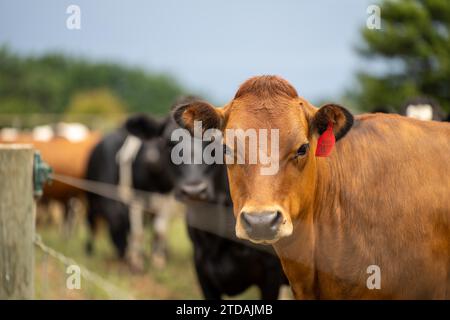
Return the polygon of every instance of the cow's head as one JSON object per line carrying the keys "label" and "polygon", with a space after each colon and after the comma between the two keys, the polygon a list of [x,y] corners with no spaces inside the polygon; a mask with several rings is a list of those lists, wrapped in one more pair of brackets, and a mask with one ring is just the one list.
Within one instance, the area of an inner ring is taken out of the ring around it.
{"label": "cow's head", "polygon": [[153,117],[145,114],[135,114],[137,115],[130,116],[125,123],[125,129],[131,134],[141,139],[143,143],[142,153],[143,151],[142,160],[148,168],[153,168],[156,170],[160,170],[161,164],[163,161],[161,158],[161,138],[169,120],[170,122],[170,117],[159,119]]}
{"label": "cow's head", "polygon": [[[170,169],[170,173],[173,178],[175,187],[174,188],[175,197],[182,201],[195,201],[218,202],[224,203],[225,199],[222,191],[216,188],[221,185],[222,176],[225,169],[221,164],[208,164],[204,162],[198,163],[188,162],[174,163],[173,155],[171,153]],[[209,143],[188,135],[189,139],[184,138],[183,141],[170,141],[171,146],[168,150],[173,150],[174,153],[184,156],[186,152],[190,154],[189,156],[193,161],[195,150],[199,150],[202,154]],[[178,150],[181,145],[184,150]],[[185,130],[180,128],[177,126],[178,130]]]}
{"label": "cow's head", "polygon": [[[335,104],[327,104],[318,109],[297,95],[296,91],[287,81],[275,76],[253,77],[241,85],[233,100],[223,108],[216,108],[206,102],[198,101],[181,106],[174,111],[174,117],[179,125],[193,132],[195,121],[201,121],[203,129],[217,128],[223,132],[224,144],[233,158],[239,154],[236,141],[230,141],[228,134],[229,129],[241,131],[266,129],[268,134],[266,145],[272,145],[272,139],[276,139],[276,135],[270,135],[271,129],[278,129],[278,152],[274,155],[270,154],[271,161],[277,161],[277,170],[269,174],[262,174],[262,170],[267,164],[249,162],[251,152],[256,152],[246,147],[243,155],[245,163],[227,160],[227,168],[231,194],[236,218],[236,233],[238,237],[261,243],[272,243],[283,237],[289,236],[293,231],[294,222],[312,205],[316,184],[318,158],[315,155],[318,138],[331,125],[336,140],[342,138],[352,126],[353,116],[344,108]],[[258,135],[258,148],[261,143]]]}
{"label": "cow's head", "polygon": [[[165,121],[157,122],[151,117],[144,115],[138,115],[129,119],[126,126],[128,131],[147,142],[157,142],[157,146],[160,157],[159,162],[164,166],[163,170],[167,173],[174,186],[174,192],[176,197],[182,201],[191,200],[195,200],[213,202],[223,202],[224,195],[217,194],[216,185],[222,177],[222,168],[218,164],[192,163],[175,163],[172,158],[172,152],[174,148],[178,148],[182,146],[182,150],[174,151],[176,154],[190,153],[192,158],[195,149],[203,150],[208,144],[187,134],[187,136],[179,133],[186,130],[179,127],[172,117],[168,117]],[[171,108],[173,109],[177,106],[188,104],[198,100],[198,97],[190,96],[183,96],[178,99]]]}
{"label": "cow's head", "polygon": [[421,120],[429,120],[442,121],[444,118],[444,114],[442,109],[437,101],[432,98],[428,97],[416,97],[406,101],[406,102],[401,109],[401,114],[405,115],[409,117]]}

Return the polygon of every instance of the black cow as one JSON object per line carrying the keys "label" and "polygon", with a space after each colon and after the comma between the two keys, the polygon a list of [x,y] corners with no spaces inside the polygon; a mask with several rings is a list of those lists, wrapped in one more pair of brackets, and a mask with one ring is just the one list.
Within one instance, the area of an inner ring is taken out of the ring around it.
{"label": "black cow", "polygon": [[[87,193],[88,204],[87,219],[91,234],[86,246],[88,254],[93,251],[93,239],[97,226],[97,218],[101,217],[105,219],[109,228],[110,236],[120,258],[124,258],[127,249],[130,227],[128,203],[104,197],[96,193]],[[150,192],[169,193],[173,187],[171,181],[167,177],[163,168],[164,164],[159,157],[159,139],[155,138],[142,143],[139,148],[132,163],[132,188]],[[122,127],[103,138],[93,150],[89,158],[86,179],[111,185],[119,185],[119,164],[117,160],[118,153],[129,136],[128,132]],[[152,255],[166,256],[166,248],[163,235],[156,232],[154,234]],[[152,120],[153,128],[157,128],[159,124],[157,120]],[[160,133],[156,131],[152,133],[156,138]],[[119,196],[116,191],[115,196]]]}
{"label": "black cow", "polygon": [[[195,265],[198,279],[206,299],[220,299],[223,294],[234,295],[241,293],[251,286],[256,284],[260,289],[262,299],[274,299],[278,297],[280,286],[289,284],[280,263],[274,252],[268,252],[266,247],[244,243],[237,239],[234,232],[234,224],[225,165],[216,164],[174,164],[171,160],[172,149],[177,142],[171,141],[171,136],[175,129],[180,129],[173,119],[172,119],[164,124],[162,139],[162,155],[168,160],[169,175],[173,179],[175,195],[187,205],[187,226],[189,236],[193,244]],[[146,139],[152,139],[154,130],[150,130],[153,120],[144,116],[138,115],[128,121],[126,127],[131,133]],[[205,148],[205,143],[190,137],[190,142],[200,144],[200,148]],[[178,102],[187,102],[195,98],[187,98]]]}
{"label": "black cow", "polygon": [[[405,116],[423,120],[446,121],[450,121],[450,114],[446,117],[444,112],[442,108],[436,100],[430,97],[422,96],[411,98],[405,101],[401,107],[398,113]],[[384,106],[379,106],[372,109],[371,113],[394,113],[391,108]]]}

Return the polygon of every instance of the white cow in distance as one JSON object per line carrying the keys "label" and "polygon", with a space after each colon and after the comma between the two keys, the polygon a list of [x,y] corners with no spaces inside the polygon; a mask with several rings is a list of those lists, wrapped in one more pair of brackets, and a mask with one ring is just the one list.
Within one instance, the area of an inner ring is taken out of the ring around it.
{"label": "white cow in distance", "polygon": [[82,141],[88,137],[89,131],[88,127],[83,124],[79,123],[69,123],[61,122],[56,125],[56,135],[60,137],[66,138],[68,140],[72,142],[78,142]]}

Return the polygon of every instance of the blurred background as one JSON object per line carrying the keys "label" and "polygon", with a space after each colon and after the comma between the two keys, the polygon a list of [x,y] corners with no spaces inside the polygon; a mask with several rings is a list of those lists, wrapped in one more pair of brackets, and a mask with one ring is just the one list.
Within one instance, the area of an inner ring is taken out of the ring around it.
{"label": "blurred background", "polygon": [[[450,2],[446,0],[410,0],[384,1],[356,0],[284,1],[254,0],[242,1],[108,0],[41,1],[3,0],[0,4],[0,127],[11,140],[12,129],[32,133],[34,128],[59,123],[78,123],[101,136],[119,127],[130,114],[142,112],[163,118],[175,100],[182,94],[197,94],[220,106],[232,98],[240,83],[254,75],[277,74],[291,82],[302,96],[317,105],[330,101],[340,103],[356,113],[378,111],[403,113],[406,101],[420,97],[439,105],[442,120],[450,114]],[[169,234],[171,260],[163,270],[149,266],[145,274],[132,274],[116,260],[106,234],[100,237],[99,254],[89,258],[83,252],[83,241],[86,237],[84,222],[81,217],[69,241],[62,241],[57,221],[40,227],[44,239],[55,248],[71,254],[74,258],[140,298],[202,298],[192,262],[192,248],[185,231],[183,219],[179,217],[171,223]],[[104,292],[88,284],[81,290],[67,290],[64,285],[65,275],[58,263],[40,253],[36,265],[36,289],[38,298],[105,298]],[[381,28],[369,28],[377,11],[370,10],[372,4],[380,7]],[[238,297],[253,298],[258,296],[253,288]],[[75,4],[80,12],[76,12],[68,9]],[[73,26],[77,18],[80,29]]]}

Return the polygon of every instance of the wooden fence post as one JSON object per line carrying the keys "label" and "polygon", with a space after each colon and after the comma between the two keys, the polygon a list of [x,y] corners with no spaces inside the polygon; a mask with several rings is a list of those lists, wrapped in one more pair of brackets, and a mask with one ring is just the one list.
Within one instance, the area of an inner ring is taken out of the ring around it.
{"label": "wooden fence post", "polygon": [[33,194],[33,165],[34,151],[30,145],[0,145],[0,299],[33,299],[34,291],[34,255],[35,219],[35,204]]}

